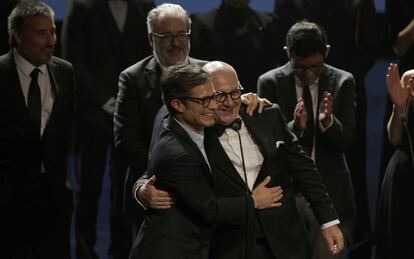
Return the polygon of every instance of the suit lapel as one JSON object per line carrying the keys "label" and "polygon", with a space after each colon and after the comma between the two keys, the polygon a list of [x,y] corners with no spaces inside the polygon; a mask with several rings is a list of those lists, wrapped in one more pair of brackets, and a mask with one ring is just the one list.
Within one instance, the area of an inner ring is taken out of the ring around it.
{"label": "suit lapel", "polygon": [[[245,188],[245,184],[229,158],[223,148],[213,128],[209,128],[211,129],[206,129],[206,134],[205,145],[206,151],[208,155],[210,163],[214,165],[215,169],[226,175],[233,181],[244,189]],[[213,173],[217,173],[214,170]]]}
{"label": "suit lapel", "polygon": [[29,118],[26,104],[25,99],[20,82],[15,62],[14,61],[12,51],[10,51],[6,58],[6,63],[10,72],[11,73],[7,73],[8,79],[5,80],[6,83],[7,81],[10,87],[7,89],[11,92],[10,96],[10,100],[14,100],[10,104],[16,107],[10,110],[16,111],[16,117],[20,118],[24,118],[24,120],[28,123]]}
{"label": "suit lapel", "polygon": [[273,141],[273,136],[272,132],[270,128],[267,124],[261,124],[261,120],[257,120],[256,116],[260,116],[259,114],[254,116],[248,116],[243,109],[240,114],[246,127],[250,133],[250,135],[259,149],[264,159],[262,165],[255,182],[253,186],[255,187],[258,183],[262,182],[266,175],[265,173],[268,166],[272,161],[273,156],[275,149],[275,144]]}
{"label": "suit lapel", "polygon": [[150,88],[151,90],[147,92],[153,93],[152,92],[160,89],[156,89],[159,88],[159,79],[161,75],[161,70],[158,65],[154,56],[153,58],[151,58],[145,67],[145,71],[144,71],[146,79],[146,86]]}
{"label": "suit lapel", "polygon": [[204,173],[205,171],[207,176],[211,178],[210,169],[205,159],[197,145],[194,142],[183,128],[170,116],[167,119],[167,121],[168,125],[172,132],[173,132],[180,138],[178,138],[180,142],[189,147],[190,147],[191,151],[196,153],[200,160],[203,161],[203,165],[205,168]]}
{"label": "suit lapel", "polygon": [[293,116],[293,114],[297,101],[297,96],[296,91],[294,74],[290,64],[288,64],[283,68],[283,73],[284,75],[279,78],[281,95],[279,96],[283,97],[278,99],[279,104],[283,110],[287,111],[286,117],[288,121],[292,120]]}
{"label": "suit lapel", "polygon": [[49,79],[50,81],[53,98],[53,104],[51,113],[46,124],[44,132],[43,131],[42,139],[48,136],[54,127],[55,125],[56,119],[56,115],[61,107],[60,103],[62,99],[61,96],[61,86],[57,83],[63,81],[60,79],[60,75],[56,69],[56,64],[52,61],[47,65],[49,75]]}
{"label": "suit lapel", "polygon": [[325,66],[325,67],[321,74],[319,78],[318,95],[318,108],[323,98],[323,93],[326,91],[332,94],[334,89],[333,89],[335,81],[335,78],[332,73],[332,70]]}

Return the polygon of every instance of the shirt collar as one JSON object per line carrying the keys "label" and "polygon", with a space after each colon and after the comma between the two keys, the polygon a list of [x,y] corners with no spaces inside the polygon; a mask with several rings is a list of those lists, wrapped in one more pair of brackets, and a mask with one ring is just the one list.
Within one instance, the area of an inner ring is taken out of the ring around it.
{"label": "shirt collar", "polygon": [[203,130],[199,133],[195,132],[187,127],[187,126],[179,122],[177,119],[173,118],[186,132],[190,137],[196,144],[198,147],[202,147],[204,144],[204,130]]}
{"label": "shirt collar", "polygon": [[[306,85],[303,85],[300,79],[295,75],[294,77],[295,79],[295,85],[300,87],[304,87]],[[318,77],[313,84],[309,85],[309,87],[311,87],[316,86],[316,88],[319,84],[319,77]]]}
{"label": "shirt collar", "polygon": [[46,64],[36,67],[34,66],[21,55],[20,54],[16,49],[14,49],[13,54],[15,62],[17,66],[25,75],[30,77],[30,73],[32,72],[34,68],[38,68],[43,75],[45,73],[47,68]]}

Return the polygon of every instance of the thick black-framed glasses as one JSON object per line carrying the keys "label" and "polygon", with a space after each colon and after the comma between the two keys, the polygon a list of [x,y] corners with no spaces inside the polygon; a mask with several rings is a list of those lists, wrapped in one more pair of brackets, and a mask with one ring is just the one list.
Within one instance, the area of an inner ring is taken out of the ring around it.
{"label": "thick black-framed glasses", "polygon": [[295,73],[303,73],[309,70],[310,71],[315,74],[317,74],[321,73],[325,65],[325,63],[315,65],[307,66],[299,65],[295,64],[293,60],[291,59],[290,61],[292,68],[293,69]]}
{"label": "thick black-framed glasses", "polygon": [[170,42],[176,40],[180,42],[184,42],[188,40],[190,35],[191,35],[191,30],[187,31],[189,32],[179,32],[174,34],[172,33],[163,33],[163,34],[152,32],[151,34],[155,36],[161,40],[163,42]]}
{"label": "thick black-framed glasses", "polygon": [[217,99],[215,99],[219,102],[225,102],[228,96],[234,101],[240,99],[243,88],[239,83],[237,89],[229,92],[217,91]]}
{"label": "thick black-framed glasses", "polygon": [[182,97],[177,98],[177,99],[182,100],[186,100],[199,104],[204,107],[208,107],[213,99],[216,101],[217,101],[218,95],[217,93],[212,94],[214,95],[204,97],[202,98],[194,97],[190,96]]}

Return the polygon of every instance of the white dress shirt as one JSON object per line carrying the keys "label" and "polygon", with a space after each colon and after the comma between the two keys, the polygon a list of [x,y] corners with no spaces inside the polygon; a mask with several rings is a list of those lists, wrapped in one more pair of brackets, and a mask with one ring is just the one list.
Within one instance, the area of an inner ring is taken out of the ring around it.
{"label": "white dress shirt", "polygon": [[[258,147],[252,138],[250,134],[242,121],[241,127],[239,131],[241,137],[245,161],[245,165],[247,178],[247,184],[251,192],[253,190],[253,186],[256,179],[263,163],[264,159]],[[241,152],[239,138],[237,132],[232,129],[226,128],[222,136],[219,137],[219,140],[224,150],[239,174],[241,178],[245,182]]]}
{"label": "white dress shirt", "polygon": [[30,75],[34,68],[38,68],[40,71],[38,75],[38,84],[40,88],[41,98],[41,135],[43,135],[44,130],[46,126],[53,108],[54,98],[53,94],[49,74],[46,64],[36,67],[34,66],[20,55],[17,50],[14,50],[13,53],[14,58],[17,68],[18,75],[21,87],[25,100],[27,107],[28,103],[28,95],[30,84],[32,79]]}
{"label": "white dress shirt", "polygon": [[[314,83],[308,86],[310,91],[312,101],[313,115],[314,115],[315,131],[317,130],[316,123],[317,121],[322,132],[324,132],[329,128],[332,126],[333,122],[332,115],[331,116],[331,123],[325,128],[324,128],[319,120],[319,116],[318,97],[318,91],[319,77]],[[303,87],[304,87],[299,78],[295,76],[295,81],[296,93],[297,99],[304,96],[303,95]],[[317,145],[313,144],[312,152],[311,157],[314,162],[315,160],[315,146]],[[315,136],[314,134],[314,139],[313,143],[315,143]]]}

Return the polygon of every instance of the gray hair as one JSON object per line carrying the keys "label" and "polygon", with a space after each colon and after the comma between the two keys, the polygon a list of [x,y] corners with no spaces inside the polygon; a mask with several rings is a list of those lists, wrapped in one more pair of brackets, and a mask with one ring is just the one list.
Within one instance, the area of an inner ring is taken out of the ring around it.
{"label": "gray hair", "polygon": [[184,19],[187,25],[187,30],[189,30],[191,26],[191,20],[189,15],[187,11],[183,9],[180,5],[168,3],[164,3],[154,8],[148,13],[147,20],[147,27],[148,33],[150,33],[154,32],[154,30],[158,21],[160,16],[163,15],[167,14],[171,16]]}
{"label": "gray hair", "polygon": [[17,44],[13,36],[13,31],[25,29],[24,28],[27,18],[34,16],[44,16],[49,17],[53,20],[54,16],[54,12],[50,6],[40,1],[24,1],[26,2],[21,2],[17,4],[10,14],[8,18],[8,23],[9,43],[11,47],[15,47]]}

